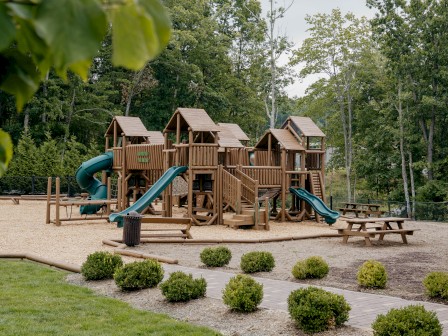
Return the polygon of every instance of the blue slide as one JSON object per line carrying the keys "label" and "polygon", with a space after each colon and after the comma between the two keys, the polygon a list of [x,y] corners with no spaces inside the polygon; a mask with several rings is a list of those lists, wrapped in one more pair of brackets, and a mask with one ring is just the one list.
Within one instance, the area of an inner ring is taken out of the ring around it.
{"label": "blue slide", "polygon": [[[113,161],[113,152],[107,152],[82,163],[76,172],[76,180],[79,186],[90,193],[89,199],[94,200],[101,200],[107,198],[107,186],[93,176],[99,171],[112,169]],[[101,207],[101,205],[86,205],[80,207],[80,214],[95,214]]]}
{"label": "blue slide", "polygon": [[122,216],[127,214],[131,211],[135,211],[140,213],[155,200],[168,185],[173,181],[175,177],[187,171],[188,167],[184,166],[173,166],[166,171],[146,193],[132,205],[128,208],[118,213],[114,213],[109,216],[109,222],[117,222],[118,228],[123,226],[122,220]]}
{"label": "blue slide", "polygon": [[341,215],[336,211],[334,211],[327,207],[323,201],[318,197],[310,193],[302,188],[295,189],[293,188],[289,188],[289,191],[312,206],[312,207],[317,213],[325,218],[326,223],[330,225],[335,223],[337,219]]}

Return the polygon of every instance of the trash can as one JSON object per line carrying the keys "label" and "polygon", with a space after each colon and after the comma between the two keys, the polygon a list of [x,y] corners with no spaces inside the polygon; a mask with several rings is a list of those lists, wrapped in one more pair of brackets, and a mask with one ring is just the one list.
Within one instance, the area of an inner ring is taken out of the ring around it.
{"label": "trash can", "polygon": [[124,224],[123,229],[123,243],[128,246],[132,246],[139,245],[140,241],[141,225],[141,220],[142,216],[136,211],[132,211],[125,215],[123,217]]}

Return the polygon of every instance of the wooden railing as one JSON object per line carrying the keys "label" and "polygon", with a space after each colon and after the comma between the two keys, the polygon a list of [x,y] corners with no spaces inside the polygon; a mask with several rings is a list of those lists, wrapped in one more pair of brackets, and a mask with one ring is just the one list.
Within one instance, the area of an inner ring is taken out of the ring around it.
{"label": "wooden railing", "polygon": [[256,166],[243,166],[241,169],[243,173],[244,173],[254,180],[257,180],[259,187],[281,187],[282,183],[282,171],[281,167],[273,166],[262,166],[264,167]]}
{"label": "wooden railing", "polygon": [[242,184],[240,180],[230,173],[222,169],[222,186],[223,202],[230,205],[230,206],[237,214],[241,214],[241,204]]}
{"label": "wooden railing", "polygon": [[236,176],[240,181],[241,179],[241,189],[242,187],[241,193],[242,199],[246,200],[249,204],[253,204],[255,203],[257,198],[258,198],[258,181],[253,179],[249,176],[245,174],[242,170],[238,169],[236,171]]}
{"label": "wooden railing", "polygon": [[191,164],[193,166],[203,166],[212,167],[218,165],[218,144],[194,144],[190,146]]}
{"label": "wooden railing", "polygon": [[177,145],[173,145],[173,147],[176,149],[174,161],[175,161],[175,165],[180,166],[188,166],[188,161],[189,145],[187,144],[181,144]]}
{"label": "wooden railing", "polygon": [[122,147],[114,147],[112,148],[113,154],[113,169],[116,169],[122,166]]}
{"label": "wooden railing", "polygon": [[163,145],[140,144],[138,145],[130,145],[126,146],[126,165],[128,169],[134,170],[163,169]]}

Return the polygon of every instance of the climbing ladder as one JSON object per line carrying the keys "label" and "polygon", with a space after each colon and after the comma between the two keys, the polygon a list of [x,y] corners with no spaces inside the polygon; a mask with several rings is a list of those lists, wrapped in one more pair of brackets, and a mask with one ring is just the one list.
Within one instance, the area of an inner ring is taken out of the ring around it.
{"label": "climbing ladder", "polygon": [[311,172],[310,173],[310,181],[311,193],[323,200],[325,203],[325,196],[323,193],[323,185],[322,176],[320,171],[313,171]]}

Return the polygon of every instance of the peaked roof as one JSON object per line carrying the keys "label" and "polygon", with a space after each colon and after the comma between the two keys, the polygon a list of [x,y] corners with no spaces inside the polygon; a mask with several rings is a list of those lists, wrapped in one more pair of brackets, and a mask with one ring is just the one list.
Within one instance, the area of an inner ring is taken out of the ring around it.
{"label": "peaked roof", "polygon": [[148,131],[148,137],[151,145],[152,144],[164,144],[164,137],[162,132],[158,131]]}
{"label": "peaked roof", "polygon": [[218,123],[217,125],[222,127],[230,131],[238,140],[243,141],[248,141],[250,140],[248,136],[246,134],[240,127],[238,124],[232,123]]}
{"label": "peaked roof", "polygon": [[242,148],[244,147],[241,143],[230,130],[226,128],[221,126],[219,131],[218,134],[218,143],[220,147],[227,148]]}
{"label": "peaked roof", "polygon": [[265,149],[268,148],[269,134],[271,134],[273,138],[273,143],[279,143],[281,147],[287,150],[291,150],[302,151],[306,150],[304,148],[293,135],[289,130],[285,129],[274,129],[270,128],[272,129],[267,130],[261,139],[257,143],[254,148],[261,148]]}
{"label": "peaked roof", "polygon": [[195,132],[215,132],[219,131],[219,128],[213,121],[204,109],[182,108],[178,108],[173,115],[165,128],[164,132],[176,132],[177,128],[177,115],[180,114],[181,116],[181,129],[185,131],[190,128]]}
{"label": "peaked roof", "polygon": [[[139,117],[135,117],[115,116],[113,120],[117,121],[117,133],[120,137],[122,133],[126,136],[136,136],[147,137],[149,136],[149,132],[144,125]],[[112,121],[106,132],[106,135],[109,135],[113,134],[114,130],[113,122]]]}
{"label": "peaked roof", "polygon": [[325,135],[320,129],[313,121],[311,118],[307,117],[290,116],[285,122],[281,128],[285,128],[289,119],[293,125],[293,128],[297,128],[304,136],[309,137],[315,136],[318,137],[325,137]]}

